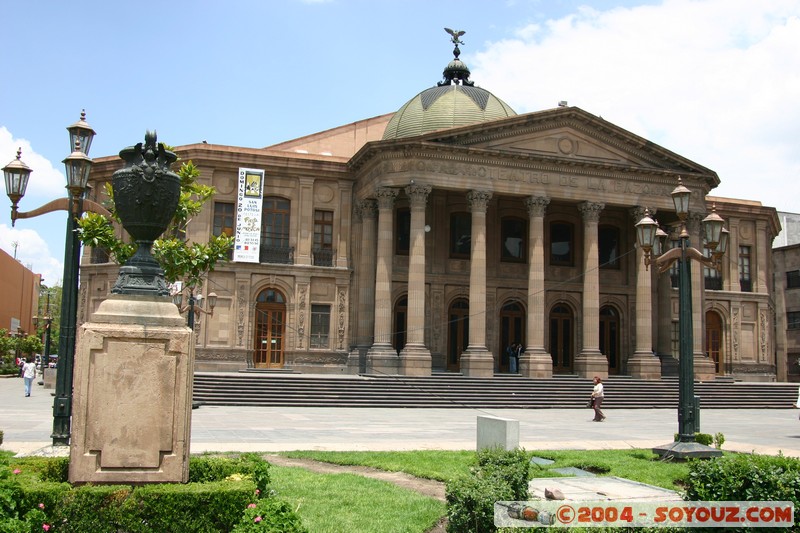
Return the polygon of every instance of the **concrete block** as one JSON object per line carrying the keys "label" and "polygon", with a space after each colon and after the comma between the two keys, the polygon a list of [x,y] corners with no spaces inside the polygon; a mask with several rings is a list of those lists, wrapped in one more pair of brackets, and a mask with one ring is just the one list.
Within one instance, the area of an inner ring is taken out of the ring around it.
{"label": "concrete block", "polygon": [[481,450],[487,448],[499,447],[506,450],[513,450],[519,447],[519,420],[502,418],[490,416],[477,416],[477,450]]}

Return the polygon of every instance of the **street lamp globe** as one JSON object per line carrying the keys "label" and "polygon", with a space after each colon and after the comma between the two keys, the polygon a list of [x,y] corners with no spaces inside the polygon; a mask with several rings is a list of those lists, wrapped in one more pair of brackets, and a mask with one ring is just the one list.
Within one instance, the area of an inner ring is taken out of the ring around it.
{"label": "street lamp globe", "polygon": [[12,161],[3,168],[6,190],[8,196],[12,202],[12,226],[14,226],[19,201],[25,194],[29,178],[32,171],[25,163],[21,161],[21,147],[17,152],[16,159]]}
{"label": "street lamp globe", "polygon": [[712,206],[712,212],[703,219],[703,226],[704,234],[707,247],[713,252],[715,251],[720,241],[722,230],[724,226],[724,221],[715,211],[715,206]]}
{"label": "street lamp globe", "polygon": [[70,138],[70,146],[73,151],[81,151],[88,156],[93,138],[96,133],[88,124],[85,120],[85,110],[82,110],[79,121],[66,128],[68,130]]}
{"label": "street lamp globe", "polygon": [[86,192],[91,167],[93,162],[81,149],[81,145],[80,140],[75,140],[74,150],[64,161],[67,177],[67,188],[74,199],[80,198]]}
{"label": "street lamp globe", "polygon": [[678,180],[679,184],[671,193],[675,209],[678,216],[681,221],[686,220],[689,210],[689,203],[691,192],[688,188],[683,185],[681,177]]}

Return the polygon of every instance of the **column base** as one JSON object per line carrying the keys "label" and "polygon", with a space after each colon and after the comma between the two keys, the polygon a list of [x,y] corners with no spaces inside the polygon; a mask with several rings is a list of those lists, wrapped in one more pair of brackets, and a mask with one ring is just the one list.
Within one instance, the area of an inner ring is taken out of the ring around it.
{"label": "column base", "polygon": [[350,352],[346,363],[347,373],[351,375],[357,375],[366,372],[366,368],[367,364],[366,360],[369,347],[355,347]]}
{"label": "column base", "polygon": [[575,358],[574,365],[574,370],[580,377],[591,378],[598,376],[602,379],[608,378],[608,362],[605,356],[598,350],[587,350],[582,352]]}
{"label": "column base", "polygon": [[519,364],[520,375],[530,378],[552,378],[553,372],[552,358],[550,354],[543,350],[539,351],[524,352],[520,359]]}
{"label": "column base", "polygon": [[367,353],[366,369],[367,373],[372,373],[390,375],[399,375],[399,358],[395,349],[390,344],[374,344]]}
{"label": "column base", "polygon": [[715,379],[717,375],[715,362],[704,354],[695,353],[693,356],[694,362],[694,377],[696,381],[710,381]]}
{"label": "column base", "polygon": [[651,352],[635,352],[631,358],[627,361],[627,369],[630,376],[634,378],[646,380],[659,380],[661,377],[661,361]]}
{"label": "column base", "polygon": [[466,351],[462,353],[460,360],[460,367],[463,375],[469,377],[490,378],[494,376],[494,359],[492,353],[484,348],[473,348],[469,347]]}
{"label": "column base", "polygon": [[430,351],[423,345],[407,345],[400,352],[399,372],[403,375],[410,376],[431,376],[432,364]]}

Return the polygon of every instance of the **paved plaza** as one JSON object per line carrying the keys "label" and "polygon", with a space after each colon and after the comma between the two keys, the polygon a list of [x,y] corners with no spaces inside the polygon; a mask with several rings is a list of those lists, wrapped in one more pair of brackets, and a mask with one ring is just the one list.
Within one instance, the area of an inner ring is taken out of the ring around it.
{"label": "paved plaza", "polygon": [[[330,450],[475,449],[477,416],[494,416],[520,420],[520,443],[526,450],[648,448],[669,442],[677,430],[677,412],[673,409],[606,410],[607,420],[601,423],[591,422],[593,412],[589,409],[463,409],[255,407],[221,407],[203,406],[193,411],[191,451],[256,451],[271,452],[303,449]],[[709,409],[701,411],[701,430],[705,433],[723,433],[725,437],[724,450],[786,455],[800,458],[800,411],[787,404],[786,409]],[[24,397],[22,378],[1,378],[0,383],[0,428],[5,434],[2,449],[28,453],[49,445],[52,428],[52,391],[35,384],[31,397]]]}

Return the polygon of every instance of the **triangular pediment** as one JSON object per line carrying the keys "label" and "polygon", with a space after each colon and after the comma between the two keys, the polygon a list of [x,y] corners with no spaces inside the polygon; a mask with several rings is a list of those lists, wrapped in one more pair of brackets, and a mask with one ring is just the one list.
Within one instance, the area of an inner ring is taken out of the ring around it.
{"label": "triangular pediment", "polygon": [[475,148],[480,148],[501,151],[579,160],[584,161],[594,161],[601,164],[608,163],[641,166],[650,166],[644,157],[639,157],[619,147],[604,143],[602,139],[593,138],[591,132],[579,131],[568,126],[561,126],[539,131],[515,135],[505,138],[491,140],[469,145]]}
{"label": "triangular pediment", "polygon": [[718,178],[713,171],[601,118],[576,107],[566,107],[526,114],[490,122],[446,130],[418,137],[428,142],[468,147],[474,149],[519,156],[537,157],[569,164],[627,167],[628,171],[637,169],[663,171],[672,171],[705,176],[712,187],[718,185]]}

